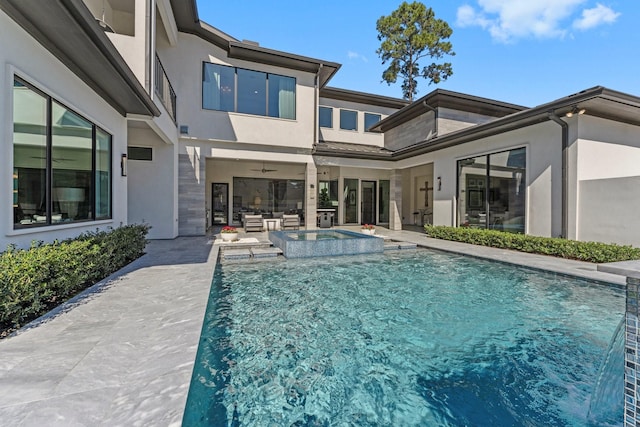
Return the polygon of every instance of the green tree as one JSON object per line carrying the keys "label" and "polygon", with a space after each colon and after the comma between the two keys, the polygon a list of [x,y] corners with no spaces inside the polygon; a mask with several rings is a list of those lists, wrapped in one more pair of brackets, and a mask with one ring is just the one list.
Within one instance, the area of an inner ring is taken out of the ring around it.
{"label": "green tree", "polygon": [[383,72],[382,77],[389,85],[396,82],[399,75],[403,80],[402,87],[403,97],[411,102],[417,93],[417,84],[416,77],[420,76],[429,80],[429,84],[443,81],[453,74],[451,63],[433,63],[420,69],[419,60],[428,56],[435,59],[439,59],[446,55],[456,55],[452,50],[452,45],[447,39],[452,35],[452,30],[445,21],[435,18],[435,14],[432,8],[428,8],[422,3],[415,1],[409,4],[405,1],[394,11],[388,16],[382,16],[377,22],[378,40],[382,42],[380,48],[375,52],[382,58],[382,64],[389,62],[388,68]]}

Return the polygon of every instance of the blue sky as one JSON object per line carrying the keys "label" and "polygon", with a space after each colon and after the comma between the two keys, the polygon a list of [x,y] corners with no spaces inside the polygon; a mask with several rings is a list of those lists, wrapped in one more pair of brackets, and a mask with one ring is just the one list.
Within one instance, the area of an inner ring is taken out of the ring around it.
{"label": "blue sky", "polygon": [[[598,1],[593,0],[440,0],[425,4],[433,8],[436,17],[447,21],[453,30],[451,41],[456,55],[447,59],[452,63],[454,74],[446,81],[436,86],[423,79],[418,82],[418,97],[440,88],[532,107],[598,85],[640,96],[640,2],[633,0]],[[200,19],[238,39],[257,41],[263,47],[340,63],[342,67],[330,82],[329,86],[401,98],[400,83],[389,86],[380,78],[385,67],[375,52],[380,43],[377,39],[376,22],[379,17],[390,14],[401,3],[388,1],[327,0],[320,2],[281,0],[274,2],[259,1],[215,2],[208,0],[197,0]]]}

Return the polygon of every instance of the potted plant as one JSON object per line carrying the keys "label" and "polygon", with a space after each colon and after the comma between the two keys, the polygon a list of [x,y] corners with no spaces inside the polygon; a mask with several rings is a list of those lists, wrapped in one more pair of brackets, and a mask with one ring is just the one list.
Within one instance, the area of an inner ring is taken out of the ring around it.
{"label": "potted plant", "polygon": [[223,241],[227,242],[234,241],[238,240],[238,232],[236,228],[237,227],[229,226],[224,226],[221,231],[221,237]]}
{"label": "potted plant", "polygon": [[363,224],[361,228],[362,233],[366,234],[371,235],[375,234],[375,226],[371,224]]}

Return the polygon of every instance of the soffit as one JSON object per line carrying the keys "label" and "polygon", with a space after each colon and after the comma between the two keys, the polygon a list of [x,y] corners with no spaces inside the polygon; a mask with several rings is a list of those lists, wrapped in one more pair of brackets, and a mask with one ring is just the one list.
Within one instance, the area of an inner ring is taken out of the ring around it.
{"label": "soffit", "polygon": [[160,112],[128,66],[100,27],[91,13],[81,0],[0,0],[0,8],[98,94],[123,116],[129,113],[134,114],[159,116]]}
{"label": "soffit", "polygon": [[378,160],[392,160],[390,151],[382,147],[370,145],[338,142],[328,141],[323,141],[315,145],[313,153],[314,155],[318,155],[334,157],[342,157]]}

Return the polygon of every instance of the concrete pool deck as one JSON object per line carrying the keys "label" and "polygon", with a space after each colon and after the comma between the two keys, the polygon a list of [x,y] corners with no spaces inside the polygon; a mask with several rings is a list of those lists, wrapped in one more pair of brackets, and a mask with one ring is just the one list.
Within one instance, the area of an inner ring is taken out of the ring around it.
{"label": "concrete pool deck", "polygon": [[[148,246],[146,255],[15,335],[0,342],[0,424],[15,426],[85,426],[180,425],[186,400],[212,277],[220,247],[208,237],[185,237],[167,241],[152,241]],[[542,269],[624,286],[624,277],[597,271],[597,265],[432,239],[423,233],[410,231],[391,231],[378,227],[377,233],[395,240],[416,243],[423,246]],[[266,240],[267,233],[249,233],[250,237]],[[353,230],[360,227],[338,227]]]}

